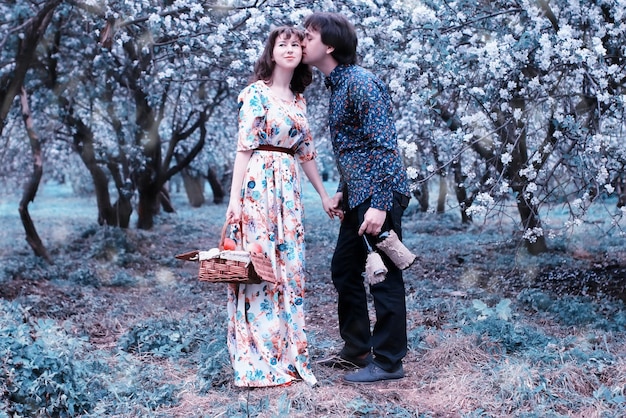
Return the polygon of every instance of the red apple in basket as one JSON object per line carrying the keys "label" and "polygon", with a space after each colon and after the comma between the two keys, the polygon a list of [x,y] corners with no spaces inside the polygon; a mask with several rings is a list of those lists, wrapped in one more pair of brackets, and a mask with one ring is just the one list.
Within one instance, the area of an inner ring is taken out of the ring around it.
{"label": "red apple in basket", "polygon": [[263,252],[263,248],[262,247],[259,243],[255,242],[254,242],[250,244],[249,243],[248,249],[250,252],[257,253],[261,253]]}
{"label": "red apple in basket", "polygon": [[224,250],[235,250],[236,248],[236,244],[234,240],[230,238],[225,238],[224,241]]}

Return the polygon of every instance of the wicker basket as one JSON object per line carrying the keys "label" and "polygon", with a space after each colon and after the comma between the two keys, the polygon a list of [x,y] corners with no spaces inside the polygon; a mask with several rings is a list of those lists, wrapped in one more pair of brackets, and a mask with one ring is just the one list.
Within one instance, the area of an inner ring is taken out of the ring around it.
{"label": "wicker basket", "polygon": [[224,250],[224,243],[228,222],[223,227],[218,249],[220,253],[210,258],[203,258],[201,251],[193,251],[176,255],[177,259],[192,261],[199,261],[199,270],[198,277],[200,281],[219,283],[257,284],[264,281],[276,283],[277,281],[271,261],[265,254],[248,252],[239,250]]}

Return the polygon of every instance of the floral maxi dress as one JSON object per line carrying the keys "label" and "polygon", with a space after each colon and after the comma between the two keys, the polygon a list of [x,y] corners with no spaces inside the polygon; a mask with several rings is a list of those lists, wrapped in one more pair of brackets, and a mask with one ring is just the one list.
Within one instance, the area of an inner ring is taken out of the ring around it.
{"label": "floral maxi dress", "polygon": [[[235,386],[258,387],[282,385],[301,379],[312,386],[317,382],[310,368],[303,307],[305,277],[304,272],[304,247],[303,212],[299,171],[296,160],[304,162],[315,158],[316,154],[305,115],[306,105],[302,95],[297,95],[292,103],[276,97],[263,81],[257,81],[244,89],[239,96],[239,120],[238,151],[253,150],[242,184],[242,242],[244,250],[252,243],[259,243],[271,260],[280,283],[242,284],[229,284],[228,289],[228,346],[234,370]],[[295,156],[277,151],[255,150],[261,144],[295,149]]]}

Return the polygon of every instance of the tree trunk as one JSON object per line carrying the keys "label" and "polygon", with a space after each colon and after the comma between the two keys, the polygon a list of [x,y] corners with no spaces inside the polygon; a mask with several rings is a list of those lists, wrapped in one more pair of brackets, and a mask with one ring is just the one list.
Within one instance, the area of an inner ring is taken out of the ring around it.
{"label": "tree trunk", "polygon": [[[521,220],[525,231],[542,230],[541,220],[537,213],[537,207],[529,202],[524,198],[522,193],[518,193],[517,198],[517,205]],[[547,251],[548,250],[544,235],[542,233],[539,235],[533,234],[531,239],[525,238],[524,241],[528,252],[533,255],[537,255]]]}
{"label": "tree trunk", "polygon": [[463,175],[461,166],[460,159],[457,159],[452,165],[454,181],[454,186],[455,194],[460,205],[461,209],[462,223],[469,223],[473,220],[471,218],[467,213],[467,209],[470,205],[466,189],[463,185],[465,180],[465,176]]}
{"label": "tree trunk", "polygon": [[164,106],[166,88],[161,98],[160,112],[155,111],[151,104],[147,94],[141,89],[134,90],[136,113],[136,125],[142,129],[136,130],[135,144],[143,144],[143,156],[145,160],[145,166],[136,174],[137,184],[137,190],[139,195],[137,228],[147,230],[154,226],[154,216],[158,214],[160,209],[160,192],[166,181],[162,172],[162,166],[161,138],[158,131]]}
{"label": "tree trunk", "polygon": [[428,180],[422,179],[419,182],[419,187],[413,191],[413,195],[419,203],[421,213],[422,212],[427,212],[429,208],[429,195]]}
{"label": "tree trunk", "polygon": [[615,187],[618,198],[618,200],[616,206],[619,208],[626,206],[626,181],[622,175],[620,175],[615,179],[616,187]]}
{"label": "tree trunk", "polygon": [[445,205],[447,193],[447,178],[443,175],[439,175],[439,190],[436,213],[441,214],[445,212]]}
{"label": "tree trunk", "polygon": [[113,206],[113,212],[111,216],[107,219],[114,222],[109,223],[109,225],[116,226],[126,229],[129,227],[130,222],[130,218],[133,210],[131,201],[126,198],[119,198]]}
{"label": "tree trunk", "polygon": [[188,169],[182,169],[181,174],[183,179],[183,183],[190,205],[195,208],[200,207],[204,204],[205,200],[203,187],[204,181],[204,177],[195,177],[190,175]]}
{"label": "tree trunk", "polygon": [[25,35],[19,42],[19,47],[15,61],[14,68],[10,72],[8,77],[4,78],[0,81],[0,135],[1,137],[6,119],[14,99],[19,93],[23,85],[24,78],[34,59],[38,45],[48,26],[53,16],[55,10],[62,0],[54,0],[43,3],[43,6],[36,16],[29,20],[30,24],[21,31]]}
{"label": "tree trunk", "polygon": [[137,210],[138,217],[137,226],[139,229],[150,230],[154,225],[154,216],[160,213],[161,206],[165,212],[171,213],[175,211],[171,203],[170,196],[164,186],[160,186],[158,181],[151,179],[151,176],[144,174],[140,179],[138,183],[139,200]]}
{"label": "tree trunk", "polygon": [[[503,123],[504,129],[500,130],[506,137],[507,142],[514,144],[511,154],[512,160],[507,170],[508,178],[512,180],[512,188],[516,194],[517,204],[518,210],[525,233],[524,242],[529,253],[533,255],[537,255],[544,252],[548,249],[541,225],[541,221],[538,212],[538,206],[531,201],[533,195],[527,191],[528,181],[520,176],[520,170],[528,164],[528,153],[526,141],[526,127],[522,121],[518,121],[517,125],[512,122]],[[525,102],[521,99],[515,99],[511,102],[513,109],[518,108],[523,111],[525,107]],[[516,136],[516,129],[520,134]]]}
{"label": "tree trunk", "polygon": [[174,213],[175,211],[173,204],[172,204],[169,192],[166,187],[162,187],[159,194],[159,201],[161,205],[161,206],[166,213]]}
{"label": "tree trunk", "polygon": [[[466,211],[470,204],[470,202],[467,196],[467,191],[463,185],[465,179],[461,169],[460,156],[453,164],[454,179],[455,183],[454,187],[455,193],[461,209],[462,223],[469,223],[473,220],[468,216]],[[437,101],[435,106],[441,117],[446,123],[452,133],[461,128],[462,124],[458,117],[454,113]]]}
{"label": "tree trunk", "polygon": [[98,224],[103,225],[118,226],[124,228],[128,228],[132,209],[130,198],[124,195],[123,191],[118,188],[119,194],[118,201],[112,206],[109,190],[109,181],[105,172],[98,163],[94,147],[94,135],[90,128],[78,118],[74,116],[72,108],[65,99],[59,98],[60,102],[65,107],[65,123],[74,128],[74,149],[78,153],[89,172],[93,180],[98,210]]}
{"label": "tree trunk", "polygon": [[219,181],[217,177],[217,173],[210,166],[208,172],[208,176],[207,176],[209,184],[212,190],[213,196],[213,202],[216,204],[220,204],[224,201],[225,193],[224,189]]}
{"label": "tree trunk", "polygon": [[138,216],[137,225],[138,229],[150,230],[154,225],[154,216],[159,213],[160,205],[160,189],[162,188],[156,186],[155,181],[150,178],[149,171],[144,173],[140,177],[137,184],[138,193],[139,197],[137,211]]}
{"label": "tree trunk", "polygon": [[31,149],[33,153],[33,172],[29,180],[25,185],[21,200],[19,204],[19,211],[26,235],[26,240],[34,252],[36,256],[41,257],[50,264],[54,264],[48,254],[46,249],[37,232],[28,210],[28,206],[30,202],[34,201],[43,172],[43,168],[41,148],[39,139],[34,129],[32,118],[30,111],[26,90],[22,87],[21,92],[21,99],[22,115],[27,133],[29,138]]}
{"label": "tree trunk", "polygon": [[139,229],[148,230],[152,228],[154,224],[154,209],[155,203],[153,200],[149,200],[144,194],[143,196],[139,198],[139,201],[137,209],[138,215],[137,228]]}

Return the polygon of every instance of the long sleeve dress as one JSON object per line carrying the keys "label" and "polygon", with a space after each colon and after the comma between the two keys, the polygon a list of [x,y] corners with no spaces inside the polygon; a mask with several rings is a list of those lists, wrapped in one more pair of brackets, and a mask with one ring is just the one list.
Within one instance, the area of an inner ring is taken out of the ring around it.
{"label": "long sleeve dress", "polygon": [[[272,261],[279,283],[243,284],[230,284],[228,288],[228,346],[234,370],[235,386],[258,387],[284,385],[300,379],[313,386],[317,381],[310,368],[303,307],[305,278],[304,270],[305,252],[300,176],[296,161],[305,162],[315,158],[316,154],[306,118],[306,104],[303,96],[298,94],[292,102],[277,98],[263,81],[257,81],[244,89],[239,96],[239,129],[237,150],[254,150],[248,164],[242,186],[242,242],[244,250],[252,243],[257,242]],[[262,144],[294,149],[296,156],[277,151],[256,150]]]}

